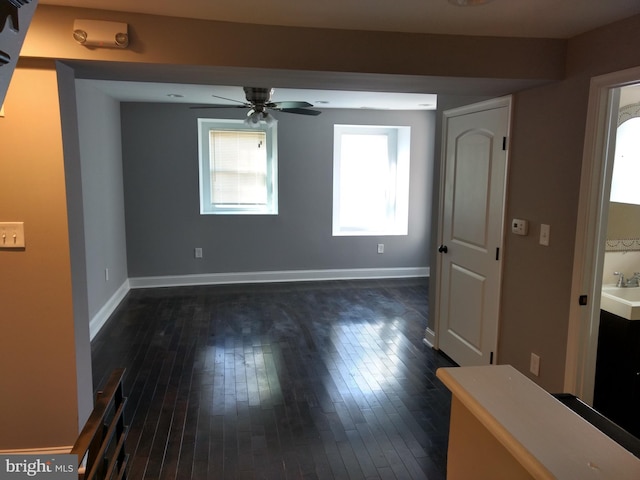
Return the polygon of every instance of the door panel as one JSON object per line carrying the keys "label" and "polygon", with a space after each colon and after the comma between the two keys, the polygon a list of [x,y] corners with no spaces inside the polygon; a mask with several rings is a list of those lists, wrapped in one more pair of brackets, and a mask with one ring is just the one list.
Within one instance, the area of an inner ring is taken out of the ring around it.
{"label": "door panel", "polygon": [[455,157],[454,174],[454,195],[452,209],[452,238],[457,242],[467,243],[486,249],[486,240],[488,209],[487,203],[491,163],[490,154],[491,140],[484,133],[466,132],[455,140],[455,148],[459,151]]}
{"label": "door panel", "polygon": [[451,290],[465,292],[465,299],[461,301],[454,301],[449,297],[450,304],[449,309],[450,313],[449,334],[455,336],[459,342],[465,343],[467,348],[474,350],[476,354],[480,354],[482,345],[482,310],[474,307],[483,303],[485,284],[486,278],[459,265],[451,264]]}
{"label": "door panel", "polygon": [[472,107],[445,112],[445,159],[443,185],[443,205],[440,236],[443,245],[448,247],[442,251],[439,273],[438,323],[439,347],[460,365],[481,365],[490,363],[492,352],[496,352],[499,314],[501,262],[498,252],[502,245],[507,154],[503,147],[508,128],[509,106],[503,99],[492,103],[485,103],[477,108]]}

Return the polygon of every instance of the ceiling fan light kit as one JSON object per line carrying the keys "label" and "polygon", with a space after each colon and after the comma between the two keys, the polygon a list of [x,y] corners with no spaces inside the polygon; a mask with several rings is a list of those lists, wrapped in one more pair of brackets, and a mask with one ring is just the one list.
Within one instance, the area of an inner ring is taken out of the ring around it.
{"label": "ceiling fan light kit", "polygon": [[254,128],[258,128],[261,122],[265,122],[268,128],[275,122],[275,118],[267,112],[261,112],[250,110],[245,118],[244,123]]}

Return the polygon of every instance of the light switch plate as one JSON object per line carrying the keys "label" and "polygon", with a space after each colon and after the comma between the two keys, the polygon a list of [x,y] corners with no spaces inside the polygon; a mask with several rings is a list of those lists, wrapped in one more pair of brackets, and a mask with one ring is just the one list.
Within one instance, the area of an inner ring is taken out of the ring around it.
{"label": "light switch plate", "polygon": [[16,249],[25,248],[24,223],[22,222],[0,222],[0,249]]}
{"label": "light switch plate", "polygon": [[547,246],[549,246],[550,236],[550,225],[546,224],[541,224],[540,229],[540,234],[539,241],[540,245]]}
{"label": "light switch plate", "polygon": [[530,371],[533,375],[538,376],[539,376],[540,372],[540,356],[534,353],[531,353],[530,362]]}

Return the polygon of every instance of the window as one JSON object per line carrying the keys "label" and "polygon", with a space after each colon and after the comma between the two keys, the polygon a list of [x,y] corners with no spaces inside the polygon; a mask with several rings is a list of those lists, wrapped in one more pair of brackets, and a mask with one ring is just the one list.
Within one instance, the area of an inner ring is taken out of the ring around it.
{"label": "window", "polygon": [[[640,205],[640,192],[636,185],[640,176],[640,115],[625,121],[618,126],[617,131],[615,150],[615,157],[612,176],[610,199],[613,202]],[[636,104],[636,109],[640,114],[640,105]]]}
{"label": "window", "polygon": [[410,127],[334,125],[334,174],[333,197],[333,236],[364,235],[408,235],[408,215]]}
{"label": "window", "polygon": [[200,214],[278,214],[277,193],[277,149],[276,145],[277,133],[275,123],[268,126],[250,127],[240,120],[198,119],[200,170]]}

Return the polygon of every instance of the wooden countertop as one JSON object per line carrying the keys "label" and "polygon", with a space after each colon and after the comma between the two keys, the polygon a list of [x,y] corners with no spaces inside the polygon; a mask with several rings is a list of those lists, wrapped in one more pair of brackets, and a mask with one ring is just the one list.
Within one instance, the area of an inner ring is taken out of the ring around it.
{"label": "wooden countertop", "polygon": [[619,445],[511,366],[495,366],[440,368],[436,374],[458,399],[535,479],[616,480],[640,480],[640,460]]}

